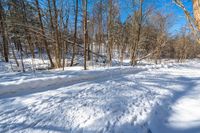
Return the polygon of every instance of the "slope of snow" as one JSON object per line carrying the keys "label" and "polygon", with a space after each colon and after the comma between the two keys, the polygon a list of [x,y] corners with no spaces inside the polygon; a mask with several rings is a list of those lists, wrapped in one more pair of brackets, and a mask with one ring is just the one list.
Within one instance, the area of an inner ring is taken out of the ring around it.
{"label": "slope of snow", "polygon": [[[175,65],[169,68],[164,66],[140,66],[132,68],[128,67],[95,70],[89,71],[80,71],[50,72],[38,74],[36,77],[27,75],[21,81],[21,75],[9,74],[1,75],[0,86],[1,93],[0,98],[0,132],[5,133],[55,133],[183,133],[200,133],[200,117],[198,112],[199,108],[200,94],[200,61],[193,61],[180,65]],[[11,88],[8,92],[4,90]]]}
{"label": "slope of snow", "polygon": [[163,65],[165,64],[159,65],[146,64],[143,66],[135,66],[137,67],[127,66],[119,67],[103,68],[103,67],[91,70],[86,71],[82,71],[83,67],[74,67],[68,68],[64,71],[57,69],[59,70],[43,71],[32,72],[26,73],[17,73],[19,72],[11,73],[4,73],[0,74],[0,95],[7,93],[13,93],[20,92],[24,93],[24,90],[29,91],[41,91],[48,90],[51,88],[53,89],[58,86],[59,87],[64,86],[78,82],[82,82],[84,81],[98,79],[106,77],[110,77],[111,78],[114,76],[120,76],[124,74],[133,74],[142,71],[154,69],[157,69],[165,66],[168,67],[168,65]]}
{"label": "slope of snow", "polygon": [[151,124],[152,133],[161,133],[159,132],[166,133],[200,133],[200,70],[200,63],[198,62],[194,62],[187,65],[182,66],[177,69],[173,69],[169,72],[171,76],[175,76],[178,78],[172,78],[171,84],[173,91],[173,95],[168,99],[163,101],[162,105],[155,109],[156,110],[151,119]]}

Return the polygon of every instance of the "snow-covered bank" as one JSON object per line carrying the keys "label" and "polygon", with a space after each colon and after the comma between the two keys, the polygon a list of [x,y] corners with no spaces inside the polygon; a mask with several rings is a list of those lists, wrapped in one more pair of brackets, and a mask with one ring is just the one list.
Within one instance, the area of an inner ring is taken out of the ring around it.
{"label": "snow-covered bank", "polygon": [[55,70],[49,71],[44,71],[37,73],[16,73],[4,74],[0,74],[0,97],[2,94],[11,93],[15,93],[20,91],[24,94],[24,91],[34,92],[48,90],[52,88],[53,89],[57,88],[58,87],[70,85],[80,82],[91,80],[110,78],[114,77],[118,77],[125,74],[134,74],[142,71],[156,69],[165,67],[166,69],[168,66],[172,66],[172,64],[164,65],[165,64],[159,65],[161,64],[157,65],[147,64],[149,65],[140,66],[136,66],[134,67],[130,66],[116,67],[106,68],[96,69],[98,70],[81,71],[81,67],[76,67],[76,69],[74,70],[58,71],[57,73]]}
{"label": "snow-covered bank", "polygon": [[[94,79],[88,80],[83,79],[82,81],[66,85],[58,84],[54,86],[50,84],[50,90],[46,85],[46,90],[42,91],[37,91],[33,93],[29,93],[29,88],[26,89],[26,93],[22,95],[11,94],[7,97],[4,93],[0,98],[0,132],[11,133],[34,133],[38,132],[43,133],[123,133],[199,133],[200,129],[200,117],[198,112],[199,108],[200,94],[200,61],[192,61],[184,64],[174,65],[173,67],[165,68],[162,65],[160,69],[153,69],[157,66],[146,66],[135,68],[114,68],[107,70],[103,69],[84,72],[82,71],[64,72],[66,77],[66,73],[76,76],[80,74],[87,74],[88,76],[97,75],[101,73],[106,74]],[[28,76],[26,80],[33,80],[36,79]],[[54,75],[59,77],[59,76],[63,77],[62,73]],[[47,73],[45,77],[43,72],[44,79],[49,77]],[[11,80],[10,83],[15,84],[15,80]],[[23,93],[23,91],[19,91],[18,94]],[[5,82],[9,83],[9,79]]]}
{"label": "snow-covered bank", "polygon": [[[166,98],[166,100],[162,100],[161,104],[155,108],[152,112],[152,116],[150,116],[149,120],[150,126],[152,133],[200,133],[200,112],[199,114],[200,108],[200,63],[198,62],[191,62],[189,63],[179,67],[176,69],[171,69],[169,74],[171,80],[167,86],[169,86],[172,93],[171,96]],[[173,78],[176,77],[178,78]]]}
{"label": "snow-covered bank", "polygon": [[7,93],[15,93],[21,91],[33,91],[48,90],[52,88],[54,89],[58,87],[71,85],[76,83],[85,81],[98,79],[103,78],[111,78],[114,76],[119,76],[122,74],[128,74],[132,73],[133,74],[141,71],[146,70],[145,68],[135,69],[132,67],[126,67],[124,68],[119,68],[103,70],[98,71],[94,71],[80,72],[82,71],[76,72],[72,72],[66,73],[62,75],[56,75],[52,76],[46,75],[48,77],[40,77],[27,79],[23,79],[23,75],[19,80],[14,81],[2,82],[0,84],[0,95]]}

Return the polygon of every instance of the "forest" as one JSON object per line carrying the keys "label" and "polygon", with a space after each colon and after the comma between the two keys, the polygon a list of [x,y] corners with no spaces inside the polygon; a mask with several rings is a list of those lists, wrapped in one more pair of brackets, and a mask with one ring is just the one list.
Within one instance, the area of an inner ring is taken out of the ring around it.
{"label": "forest", "polygon": [[[174,0],[174,4],[181,7],[186,15],[186,17],[189,21],[181,27],[180,31],[173,31],[169,29],[175,25],[174,21],[176,16],[171,12],[164,12],[160,9],[157,9],[153,2],[149,2],[148,0],[128,0],[123,2],[125,6],[121,7],[119,0],[32,0],[1,0],[0,5],[0,57],[2,61],[9,62],[21,71],[25,71],[26,67],[24,64],[24,60],[29,58],[32,69],[43,69],[45,68],[34,68],[34,64],[37,64],[36,59],[41,60],[48,65],[45,69],[62,68],[80,65],[86,70],[88,66],[97,65],[97,66],[102,65],[112,66],[113,60],[117,61],[119,65],[123,65],[124,60],[129,59],[132,66],[136,65],[138,61],[146,59],[151,59],[157,64],[161,62],[161,59],[174,59],[181,63],[184,59],[198,58],[200,53],[200,48],[198,42],[197,30],[198,19],[195,20],[186,8],[181,6],[182,2],[178,0]],[[128,7],[129,14],[124,21],[121,18],[120,10],[123,10]],[[199,18],[199,9],[196,10],[196,18]],[[195,0],[192,5],[195,6]]]}
{"label": "forest", "polygon": [[200,0],[0,0],[0,133],[200,133],[200,15]]}

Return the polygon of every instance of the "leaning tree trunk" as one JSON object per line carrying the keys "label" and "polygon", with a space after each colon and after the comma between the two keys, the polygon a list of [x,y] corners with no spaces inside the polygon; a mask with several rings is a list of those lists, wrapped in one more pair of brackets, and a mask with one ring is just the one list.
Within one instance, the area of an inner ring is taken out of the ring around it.
{"label": "leaning tree trunk", "polygon": [[193,0],[193,9],[195,20],[194,22],[194,20],[187,9],[185,7],[181,1],[182,0],[173,0],[176,4],[178,6],[183,10],[186,17],[189,23],[189,26],[192,31],[192,32],[196,37],[197,35],[197,40],[200,45],[200,39],[198,34],[200,33],[196,30],[195,30],[194,26],[198,28],[199,32],[200,30],[200,0]]}
{"label": "leaning tree trunk", "polygon": [[39,23],[43,37],[43,41],[45,46],[45,49],[47,53],[47,55],[49,59],[51,66],[51,68],[54,68],[55,66],[52,59],[50,51],[48,45],[48,43],[45,36],[45,32],[42,20],[41,9],[40,8],[39,1],[37,0],[35,0],[36,5],[39,19]]}
{"label": "leaning tree trunk", "polygon": [[200,32],[200,0],[193,0],[193,4],[194,16],[199,30]]}

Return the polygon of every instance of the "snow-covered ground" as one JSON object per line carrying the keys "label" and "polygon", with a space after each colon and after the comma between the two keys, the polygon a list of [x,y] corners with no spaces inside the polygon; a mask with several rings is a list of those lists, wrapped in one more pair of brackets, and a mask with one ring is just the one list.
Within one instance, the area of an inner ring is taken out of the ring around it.
{"label": "snow-covered ground", "polygon": [[34,132],[43,133],[119,133],[200,133],[200,71],[200,61],[196,60],[181,64],[159,65],[145,65],[133,67],[128,66],[99,69],[87,71],[78,70],[54,71],[45,71],[33,73],[0,73],[0,133],[36,133]]}

